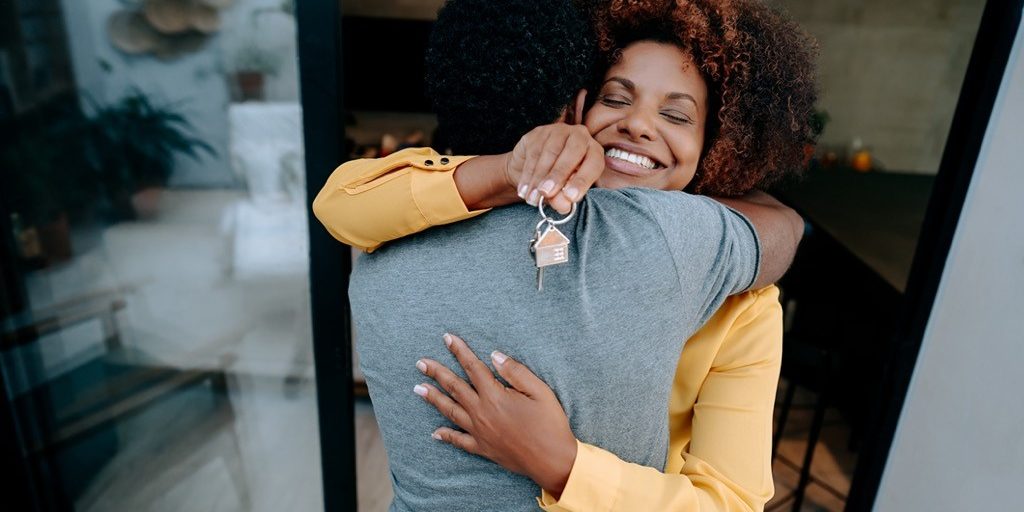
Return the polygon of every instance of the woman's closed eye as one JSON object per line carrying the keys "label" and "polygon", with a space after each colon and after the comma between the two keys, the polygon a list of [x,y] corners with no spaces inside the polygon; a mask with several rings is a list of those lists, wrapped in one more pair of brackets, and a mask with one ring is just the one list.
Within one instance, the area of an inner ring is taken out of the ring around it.
{"label": "woman's closed eye", "polygon": [[604,95],[600,96],[599,101],[604,105],[608,106],[612,108],[619,108],[631,105],[629,99],[623,96],[614,94],[610,95]]}
{"label": "woman's closed eye", "polygon": [[693,120],[686,114],[676,110],[664,110],[660,113],[665,119],[674,124],[693,124]]}

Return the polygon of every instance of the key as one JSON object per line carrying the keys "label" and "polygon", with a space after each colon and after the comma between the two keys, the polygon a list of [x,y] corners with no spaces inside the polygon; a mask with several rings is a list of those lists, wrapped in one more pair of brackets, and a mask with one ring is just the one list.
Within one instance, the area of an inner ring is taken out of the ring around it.
{"label": "key", "polygon": [[[536,264],[536,244],[541,236],[540,228],[546,222],[542,220],[535,229],[535,233],[529,242],[529,249],[532,256],[533,254]],[[543,267],[537,267],[537,275],[538,291],[542,291],[543,287]]]}
{"label": "key", "polygon": [[[543,291],[543,266],[537,266],[537,287],[538,291]],[[539,231],[530,242],[530,252],[536,256],[536,242],[540,236]]]}
{"label": "key", "polygon": [[535,263],[538,269],[538,291],[543,291],[543,269],[548,266],[566,263],[568,260],[568,251],[569,239],[562,234],[558,229],[549,223],[543,234],[536,236],[531,247],[535,258]]}
{"label": "key", "polygon": [[[569,244],[569,239],[555,227],[568,222],[576,212],[576,207],[574,203],[569,214],[561,220],[553,220],[544,213],[544,203],[542,198],[537,205],[542,218],[536,226],[534,235],[530,242],[530,251],[534,257],[537,270],[537,279],[538,291],[543,291],[543,273],[545,267],[568,262],[569,256],[568,248]],[[541,229],[546,224],[548,225],[542,234]]]}

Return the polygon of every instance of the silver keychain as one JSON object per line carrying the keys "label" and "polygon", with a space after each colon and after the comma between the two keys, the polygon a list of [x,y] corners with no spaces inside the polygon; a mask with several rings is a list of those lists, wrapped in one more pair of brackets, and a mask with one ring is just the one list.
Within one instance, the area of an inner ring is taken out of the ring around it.
{"label": "silver keychain", "polygon": [[[538,209],[542,218],[535,228],[534,236],[530,241],[530,251],[534,255],[537,268],[537,275],[538,291],[543,291],[543,272],[545,267],[568,262],[569,256],[569,239],[555,227],[564,224],[573,218],[578,207],[574,202],[569,213],[565,218],[556,220],[548,216],[544,210],[544,200],[542,196],[538,204]],[[541,231],[546,223],[548,228]]]}

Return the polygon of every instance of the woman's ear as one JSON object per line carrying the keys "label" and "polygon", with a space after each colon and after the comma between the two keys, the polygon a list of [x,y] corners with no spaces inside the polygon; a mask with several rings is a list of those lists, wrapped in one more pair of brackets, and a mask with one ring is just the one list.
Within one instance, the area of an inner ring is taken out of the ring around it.
{"label": "woman's ear", "polygon": [[582,88],[577,94],[573,102],[564,108],[556,122],[563,122],[569,124],[582,124],[583,120],[583,113],[585,105],[587,90]]}
{"label": "woman's ear", "polygon": [[570,124],[583,124],[583,114],[587,93],[587,89],[582,89],[577,93],[573,108],[573,118],[570,122]]}

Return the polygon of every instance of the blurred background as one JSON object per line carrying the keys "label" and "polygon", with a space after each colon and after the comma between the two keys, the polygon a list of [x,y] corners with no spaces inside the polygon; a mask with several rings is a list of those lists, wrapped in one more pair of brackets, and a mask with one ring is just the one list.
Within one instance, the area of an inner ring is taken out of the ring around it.
{"label": "blurred background", "polygon": [[3,261],[6,273],[18,273],[5,281],[2,366],[23,439],[57,507],[84,510],[314,510],[322,505],[319,443],[310,332],[308,238],[303,141],[293,4],[282,0],[0,0],[0,113],[4,234],[12,243]]}
{"label": "blurred background", "polygon": [[[309,222],[306,178],[310,143],[333,145],[336,141],[304,141],[295,0],[0,0],[0,228],[3,232],[0,368],[11,435],[41,486],[42,510],[318,510],[324,507],[324,473],[318,417],[332,413],[318,407],[312,331],[317,322],[334,322],[340,312],[312,313],[309,267],[325,257],[309,241],[324,234]],[[925,212],[950,131],[985,3],[981,0],[772,0],[820,41],[821,100],[816,116],[820,145],[808,148],[807,179],[773,191],[808,220],[805,241],[783,288],[787,318],[786,355],[777,408],[776,497],[768,509],[844,510],[869,426],[893,391],[884,385]],[[422,88],[422,71],[424,47],[441,0],[348,0],[338,3],[339,25],[327,32],[340,49],[339,155],[322,172],[348,158],[383,156],[403,147],[430,145],[436,122]],[[386,510],[390,500],[390,475],[364,382],[353,364],[355,446],[360,510]],[[304,27],[309,45],[324,33]],[[311,66],[303,80],[318,80]]]}

